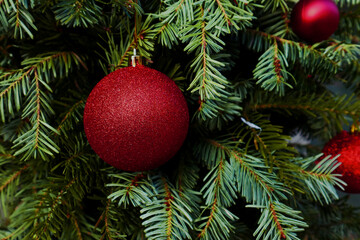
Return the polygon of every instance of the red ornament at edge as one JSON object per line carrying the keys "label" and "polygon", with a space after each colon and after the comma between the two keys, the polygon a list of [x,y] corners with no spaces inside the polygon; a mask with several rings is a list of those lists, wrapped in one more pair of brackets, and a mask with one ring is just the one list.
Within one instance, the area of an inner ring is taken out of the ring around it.
{"label": "red ornament at edge", "polygon": [[117,70],[104,77],[94,88],[87,99],[84,112],[84,127],[86,136],[93,150],[107,163],[119,169],[127,171],[145,171],[159,167],[173,157],[182,145],[187,135],[189,123],[189,114],[186,101],[181,91],[175,83],[163,73],[141,65],[134,67],[128,67]]}
{"label": "red ornament at edge", "polygon": [[345,188],[345,192],[350,193],[360,193],[360,133],[356,133],[352,134],[345,131],[343,131],[337,135],[333,138],[324,146],[323,150],[324,156],[330,155],[334,157],[339,154],[342,154],[336,159],[342,164],[333,172],[335,173],[344,175],[340,178],[348,184]]}
{"label": "red ornament at edge", "polygon": [[336,30],[338,26],[340,16],[338,8],[334,1],[330,0],[300,0],[294,7],[291,14],[291,19],[290,24],[294,32],[301,38],[312,43],[319,42],[328,39]]}

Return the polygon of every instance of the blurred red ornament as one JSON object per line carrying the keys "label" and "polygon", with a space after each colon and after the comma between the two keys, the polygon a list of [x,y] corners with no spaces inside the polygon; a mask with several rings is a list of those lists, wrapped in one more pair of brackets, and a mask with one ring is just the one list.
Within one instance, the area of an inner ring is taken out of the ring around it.
{"label": "blurred red ornament", "polygon": [[341,154],[337,160],[337,161],[341,162],[341,165],[333,172],[344,175],[340,178],[348,184],[345,188],[345,192],[352,193],[360,193],[360,134],[356,133],[352,134],[345,131],[343,131],[337,135],[333,138],[325,145],[323,150],[324,156],[330,155],[334,157],[339,154]]}
{"label": "blurred red ornament", "polygon": [[331,0],[300,0],[294,7],[291,14],[291,19],[290,24],[294,32],[301,38],[312,43],[319,42],[328,39],[336,30],[338,26],[339,22],[339,11],[337,5]]}
{"label": "blurred red ornament", "polygon": [[84,127],[87,138],[94,151],[107,163],[119,169],[127,171],[143,171],[157,168],[173,157],[180,148],[187,135],[189,123],[189,115],[186,101],[182,93],[175,83],[163,73],[141,65],[134,67],[128,67],[117,70],[104,77],[93,89],[87,100],[84,112]]}

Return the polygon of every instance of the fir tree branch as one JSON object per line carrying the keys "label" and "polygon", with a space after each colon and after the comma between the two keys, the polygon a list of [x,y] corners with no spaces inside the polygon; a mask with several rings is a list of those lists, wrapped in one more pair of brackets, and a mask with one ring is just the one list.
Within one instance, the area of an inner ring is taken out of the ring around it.
{"label": "fir tree branch", "polygon": [[288,11],[289,8],[286,2],[286,0],[262,0],[261,3],[265,3],[264,6],[265,11],[267,11],[271,9],[272,12],[276,11],[280,5],[282,11],[284,12]]}
{"label": "fir tree branch", "polygon": [[234,227],[231,223],[238,219],[235,215],[225,208],[221,206],[216,199],[210,206],[204,207],[204,211],[208,209],[210,210],[209,216],[202,216],[203,214],[195,221],[200,223],[198,230],[199,234],[197,235],[197,239],[212,240],[210,239],[222,240],[229,239],[230,232],[234,231]]}
{"label": "fir tree branch", "polygon": [[[137,16],[136,26],[133,30],[129,29],[126,30],[128,31],[120,32],[120,44],[115,43],[114,35],[108,32],[107,34],[106,47],[100,45],[104,52],[103,60],[108,64],[106,66],[101,62],[104,72],[106,73],[108,72],[108,68],[110,65],[110,72],[114,71],[119,68],[125,67],[129,66],[127,61],[133,53],[132,49],[137,49],[139,55],[144,58],[150,59],[152,55],[152,51],[154,50],[154,43],[156,39],[156,30],[151,29],[150,26],[152,19],[149,15],[143,22],[141,16]],[[128,22],[125,24],[130,25]]]}
{"label": "fir tree branch", "polygon": [[207,30],[207,22],[205,17],[204,19],[204,9],[201,7],[197,16],[197,23],[194,25],[190,25],[184,28],[182,35],[184,35],[182,38],[183,41],[189,41],[189,44],[183,49],[191,52],[196,49],[198,49],[198,54],[191,66],[194,68],[195,76],[189,87],[193,92],[198,91],[202,101],[208,99],[213,99],[220,96],[220,94],[228,83],[228,82],[225,78],[215,67],[223,66],[223,64],[210,57],[210,50],[221,51],[223,42],[215,36],[212,32]]}
{"label": "fir tree branch", "polygon": [[247,150],[251,146],[255,147],[255,150],[259,151],[265,161],[265,164],[270,167],[270,171],[272,171],[274,166],[281,167],[282,161],[287,162],[289,158],[293,158],[296,154],[296,152],[294,148],[288,145],[288,141],[290,137],[282,134],[282,127],[271,124],[265,117],[260,114],[255,114],[253,113],[248,116],[245,112],[244,117],[247,121],[252,123],[261,128],[261,132],[257,129],[247,126],[243,123],[241,123],[237,126],[235,131],[236,135],[235,138],[245,142]]}
{"label": "fir tree branch", "polygon": [[17,232],[13,232],[8,235],[2,238],[1,240],[7,240],[12,238],[16,233]]}
{"label": "fir tree branch", "polygon": [[264,32],[252,29],[248,29],[243,35],[243,43],[247,44],[248,47],[256,51],[261,51],[264,49],[268,49],[275,41],[279,44],[287,61],[294,64],[299,63],[303,66],[309,71],[314,73],[315,72],[321,75],[325,78],[330,74],[334,75],[339,70],[340,63],[335,61],[329,57],[320,50],[316,49],[315,46],[309,46],[303,43],[281,38],[277,36]]}
{"label": "fir tree branch", "polygon": [[83,239],[80,227],[79,228],[79,223],[75,215],[73,214],[71,214],[71,218],[74,224],[76,231],[77,235],[77,239],[79,240],[83,240]]}
{"label": "fir tree branch", "polygon": [[[199,176],[198,174],[200,169],[196,166],[192,160],[192,158],[187,156],[183,158],[182,158],[177,169],[175,179],[175,185],[178,190],[179,196],[183,198],[187,197],[186,196],[189,192],[190,191],[195,194],[195,193],[194,189],[197,183]],[[191,198],[191,202],[196,202],[196,196],[192,196]]]}
{"label": "fir tree branch", "polygon": [[166,209],[167,213],[167,217],[166,234],[166,240],[171,240],[172,231],[173,225],[172,226],[173,217],[173,213],[172,208],[174,198],[172,195],[168,185],[165,178],[161,178],[164,183],[165,193],[166,197],[164,198],[165,200],[165,204],[167,207]]}
{"label": "fir tree branch", "polygon": [[131,204],[136,207],[145,205],[149,204],[153,201],[152,198],[155,194],[151,183],[146,175],[142,173],[128,173],[124,172],[119,174],[112,174],[109,176],[118,180],[116,182],[105,185],[109,187],[114,187],[113,192],[107,197],[113,201],[119,199],[117,204],[126,208],[128,204],[132,203]]}
{"label": "fir tree branch", "polygon": [[132,53],[131,51],[135,48],[136,44],[136,40],[138,40],[134,38],[129,45],[122,55],[118,64],[116,67],[120,67],[124,64],[124,60],[128,58]]}
{"label": "fir tree branch", "polygon": [[204,179],[204,181],[207,181],[201,190],[205,199],[205,205],[209,205],[215,201],[219,203],[220,206],[230,207],[234,203],[234,199],[237,198],[233,181],[234,174],[232,166],[228,162],[224,162],[224,158],[220,158],[218,165],[213,168]]}
{"label": "fir tree branch", "polygon": [[216,2],[219,7],[220,8],[224,18],[229,26],[231,25],[231,22],[222,4],[220,0],[216,0]]}
{"label": "fir tree branch", "polygon": [[334,1],[340,5],[340,7],[344,7],[346,6],[350,7],[359,5],[360,3],[360,1],[358,0],[336,0]]}
{"label": "fir tree branch", "polygon": [[[311,200],[317,200],[321,205],[326,204],[330,204],[335,198],[335,200],[339,198],[335,189],[334,186],[336,186],[341,189],[346,185],[340,178],[339,180],[340,174],[334,174],[333,171],[341,164],[335,160],[338,158],[335,155],[331,160],[329,155],[319,161],[320,154],[318,156],[301,159],[296,160],[296,163],[300,165],[298,172],[299,176],[294,173],[294,177],[299,179],[306,186],[305,191],[310,197],[311,195]],[[309,169],[311,164],[318,161],[316,165],[311,169]]]}
{"label": "fir tree branch", "polygon": [[60,204],[62,204],[62,201],[60,201],[62,198],[65,193],[66,195],[66,191],[78,180],[76,179],[72,179],[64,188],[60,190],[56,197],[53,201],[52,205],[50,206],[50,210],[47,215],[46,222],[45,220],[45,225],[43,228],[46,232],[47,228],[47,227],[52,219],[53,215],[53,213]]}
{"label": "fir tree branch", "polygon": [[[246,198],[248,202],[253,202],[261,204],[265,203],[269,197],[277,199],[280,197],[282,199],[286,199],[282,192],[287,191],[281,183],[277,182],[274,173],[268,173],[267,171],[268,167],[262,164],[260,160],[245,154],[239,152],[231,147],[214,140],[207,140],[211,144],[217,148],[219,148],[226,152],[230,158],[234,161],[232,164],[237,163],[232,166],[235,170],[235,174],[238,179],[236,180],[237,184],[237,190]],[[252,184],[252,189],[259,195],[255,196],[251,193],[243,192],[241,185],[245,183],[242,181],[249,181],[250,177],[252,180],[246,184]]]}
{"label": "fir tree branch", "polygon": [[281,96],[285,95],[285,86],[292,88],[292,87],[287,81],[289,75],[295,80],[289,72],[285,70],[284,66],[289,66],[284,55],[279,49],[276,41],[274,41],[274,44],[259,58],[259,62],[254,70],[254,78],[258,79],[257,84],[261,83],[261,87],[262,87],[266,90],[272,91],[273,90]]}
{"label": "fir tree branch", "polygon": [[[101,221],[104,221],[104,225],[101,231],[101,237],[99,237],[99,240],[103,240],[105,239],[109,240],[118,239],[127,239],[127,235],[123,234],[120,233],[125,231],[123,230],[129,228],[129,233],[127,234],[133,234],[135,229],[131,229],[132,222],[131,221],[131,215],[130,217],[125,215],[120,214],[123,210],[124,209],[119,209],[114,207],[113,202],[109,199],[105,200],[105,204],[103,212],[95,225],[94,229],[96,229],[98,225],[99,225]],[[116,219],[116,221],[113,220]]]}
{"label": "fir tree branch", "polygon": [[157,191],[157,197],[149,204],[141,209],[141,218],[145,227],[144,231],[147,238],[151,239],[190,239],[189,229],[193,228],[191,225],[192,219],[190,215],[191,209],[186,202],[181,199],[177,191],[167,179],[159,175],[155,175],[153,178],[154,187]]}
{"label": "fir tree branch", "polygon": [[[39,211],[40,216],[44,216],[46,218],[37,224],[35,228],[28,234],[28,237],[32,236],[36,239],[42,239],[42,236],[50,236],[51,232],[59,230],[60,226],[64,224],[66,216],[65,212],[60,207],[66,203],[64,197],[68,192],[76,183],[78,179],[73,179],[67,183],[67,185],[62,188],[56,195],[52,194],[46,194],[47,192],[43,195],[43,201],[39,201],[39,209],[43,202],[47,208],[46,211]],[[64,220],[60,221],[59,222],[59,218]],[[51,191],[48,188],[47,191]]]}
{"label": "fir tree branch", "polygon": [[97,6],[95,1],[91,0],[90,1],[78,0],[69,0],[64,1],[60,1],[56,4],[54,8],[55,18],[61,22],[61,24],[65,25],[69,27],[77,27],[81,26],[86,28],[95,24],[98,22],[98,16],[101,15],[101,7]]}
{"label": "fir tree branch", "polygon": [[0,157],[3,158],[12,158],[12,159],[17,157],[13,156],[15,155],[9,154],[0,154]]}
{"label": "fir tree branch", "polygon": [[[0,92],[0,110],[3,121],[5,120],[4,107],[6,99],[9,113],[13,112],[12,101],[19,110],[21,103],[21,99],[26,95],[26,104],[23,109],[22,119],[29,119],[29,123],[22,129],[23,131],[14,142],[14,148],[21,147],[15,153],[15,155],[23,154],[22,158],[26,160],[32,157],[36,158],[39,154],[42,159],[47,159],[48,156],[58,152],[58,146],[48,137],[50,131],[57,133],[57,130],[47,123],[47,117],[55,112],[50,105],[50,100],[48,95],[40,88],[44,87],[51,93],[51,89],[48,83],[58,76],[56,72],[59,72],[59,77],[67,76],[72,66],[71,61],[77,65],[85,65],[79,56],[73,52],[58,52],[27,59],[21,62],[25,68],[8,73],[3,73],[0,78],[4,80],[1,85],[7,87]],[[30,87],[28,81],[30,79]]]}
{"label": "fir tree branch", "polygon": [[[282,183],[278,182],[277,177],[274,173],[269,173],[267,168],[261,160],[249,155],[241,153],[237,146],[233,146],[229,140],[226,144],[213,140],[206,140],[218,149],[225,152],[230,159],[231,169],[233,169],[235,176],[236,190],[249,202],[256,204],[248,206],[262,209],[262,216],[259,220],[259,225],[257,231],[253,234],[257,235],[257,239],[261,239],[262,235],[265,239],[274,239],[274,237],[284,234],[287,237],[294,237],[288,239],[298,239],[295,234],[295,232],[303,230],[301,227],[307,226],[304,222],[296,219],[301,218],[297,215],[301,212],[293,210],[279,201],[287,198],[286,197],[283,192],[288,192],[286,187]],[[278,221],[276,221],[271,217],[275,210],[270,206],[275,203],[282,207],[275,211],[281,211],[286,208],[290,216],[285,216],[276,214]],[[265,227],[269,228],[268,233],[264,236],[264,231],[258,232]],[[269,219],[273,219],[268,223],[263,219]],[[227,195],[228,199],[231,195],[230,193]],[[208,157],[214,155],[210,153]],[[217,156],[222,156],[219,152]],[[280,220],[281,217],[285,220]]]}
{"label": "fir tree branch", "polygon": [[[208,180],[207,182],[201,190],[201,192],[204,192],[205,202],[206,206],[210,207],[210,212],[208,216],[204,217],[199,217],[198,221],[202,222],[203,220],[207,220],[200,225],[200,232],[196,238],[203,239],[209,239],[214,233],[220,229],[225,232],[224,236],[229,236],[229,232],[234,230],[233,226],[230,224],[229,220],[234,220],[237,218],[223,207],[225,206],[229,206],[234,203],[233,198],[237,198],[235,191],[234,186],[232,181],[233,177],[232,169],[230,165],[222,159],[220,159],[219,164],[205,177],[204,181]],[[225,211],[227,213],[227,217],[223,216]],[[217,239],[224,239],[221,237],[217,237]]]}
{"label": "fir tree branch", "polygon": [[21,175],[21,173],[25,171],[29,166],[30,165],[26,165],[23,167],[8,178],[4,183],[0,185],[0,192],[1,192],[11,183],[17,178]]}
{"label": "fir tree branch", "polygon": [[314,134],[315,135],[323,133],[330,137],[338,131],[342,129],[342,124],[348,124],[349,120],[348,115],[356,122],[360,115],[359,107],[360,103],[354,95],[349,95],[335,96],[331,93],[325,90],[324,93],[320,95],[314,94],[307,94],[303,96],[295,95],[288,95],[285,103],[283,99],[278,98],[274,95],[254,94],[260,97],[250,104],[249,109],[252,109],[260,111],[270,109],[286,116],[306,116],[309,120],[317,122]]}
{"label": "fir tree branch", "polygon": [[204,228],[201,231],[198,235],[198,236],[196,237],[201,239],[207,232],[207,230],[210,226],[214,218],[214,214],[216,211],[217,202],[217,198],[214,198],[214,201],[211,207],[210,213],[207,221]]}
{"label": "fir tree branch", "polygon": [[41,110],[40,99],[40,93],[39,78],[37,72],[34,72],[35,77],[36,91],[36,120],[35,127],[36,125],[35,137],[35,143],[34,147],[35,151],[38,147],[39,143],[39,139],[40,121]]}
{"label": "fir tree branch", "polygon": [[[8,0],[6,1],[0,1],[0,15],[2,15],[1,22],[6,26],[5,29],[9,27],[13,30],[14,38],[20,37],[20,39],[23,39],[26,33],[30,38],[34,38],[32,30],[38,30],[34,23],[34,18],[31,14],[28,9],[35,7],[35,2],[30,2],[18,0]],[[6,17],[5,13],[8,14]]]}
{"label": "fir tree branch", "polygon": [[303,219],[300,215],[301,211],[296,211],[282,203],[275,201],[270,200],[268,205],[264,207],[260,206],[247,206],[250,207],[262,208],[262,214],[258,222],[260,224],[253,235],[257,235],[257,240],[260,239],[268,240],[273,239],[288,239],[301,240],[296,236],[296,232],[303,231],[308,225],[301,220]]}
{"label": "fir tree branch", "polygon": [[286,239],[286,235],[285,235],[283,227],[282,227],[280,222],[279,221],[277,214],[276,210],[275,212],[275,207],[273,203],[270,203],[269,207],[272,215],[273,220],[275,223],[278,229],[278,233],[279,232],[282,239]]}
{"label": "fir tree branch", "polygon": [[81,99],[72,106],[71,107],[66,113],[65,115],[58,126],[56,130],[59,132],[66,126],[68,122],[70,122],[73,117],[75,117],[75,115],[78,115],[78,111],[81,111],[85,106],[85,100],[83,99]]}
{"label": "fir tree branch", "polygon": [[112,240],[109,227],[109,210],[111,201],[109,198],[106,205],[106,207],[104,215],[105,228],[105,232],[104,235],[103,235],[104,237],[106,232],[107,235],[109,240]]}
{"label": "fir tree branch", "polygon": [[264,32],[284,39],[285,37],[290,39],[294,37],[295,35],[289,25],[290,21],[289,16],[289,12],[287,11],[283,12],[282,10],[278,10],[274,12],[269,14],[270,13],[265,13],[259,18],[260,26],[264,28]]}
{"label": "fir tree branch", "polygon": [[337,109],[326,107],[320,107],[312,105],[301,104],[297,105],[285,104],[268,104],[264,103],[266,104],[262,104],[254,106],[254,110],[275,109],[293,110],[321,112],[331,112],[337,114],[341,114],[348,115],[356,117],[359,116],[359,113],[355,111],[351,111],[344,109]]}

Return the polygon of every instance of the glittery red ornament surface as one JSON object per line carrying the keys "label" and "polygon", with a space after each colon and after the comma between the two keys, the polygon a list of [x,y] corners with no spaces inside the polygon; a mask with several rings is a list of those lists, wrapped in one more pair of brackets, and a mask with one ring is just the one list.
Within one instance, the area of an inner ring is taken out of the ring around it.
{"label": "glittery red ornament surface", "polygon": [[347,185],[345,188],[345,192],[352,193],[360,193],[360,134],[353,134],[343,131],[337,135],[326,144],[323,150],[324,156],[331,155],[334,157],[339,154],[342,154],[337,160],[342,163],[334,172],[344,175],[341,179],[347,183]]}
{"label": "glittery red ornament surface", "polygon": [[291,14],[291,19],[290,24],[294,32],[301,38],[308,41],[313,43],[322,41],[328,39],[336,30],[338,26],[339,22],[339,11],[335,3],[331,0],[300,0],[294,7]]}
{"label": "glittery red ornament surface", "polygon": [[143,171],[157,168],[173,157],[182,145],[186,137],[189,123],[189,115],[186,101],[182,93],[175,83],[163,73],[144,66],[139,65],[135,67],[128,67],[114,71],[102,79],[91,92],[87,100],[84,113],[84,127],[87,138],[94,151],[107,163],[119,169],[129,171]]}

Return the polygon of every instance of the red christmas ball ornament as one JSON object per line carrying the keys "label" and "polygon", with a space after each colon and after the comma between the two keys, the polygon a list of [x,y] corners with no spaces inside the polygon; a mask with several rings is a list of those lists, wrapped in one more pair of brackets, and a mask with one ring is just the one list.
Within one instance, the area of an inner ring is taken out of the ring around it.
{"label": "red christmas ball ornament", "polygon": [[339,11],[337,5],[331,0],[300,0],[294,7],[291,14],[291,19],[290,24],[294,32],[301,38],[312,43],[319,42],[328,39],[336,30],[338,26],[339,22]]}
{"label": "red christmas ball ornament", "polygon": [[345,188],[345,192],[352,193],[360,193],[360,134],[358,133],[351,134],[346,131],[343,131],[337,135],[333,138],[324,146],[323,150],[324,156],[330,155],[334,157],[339,154],[341,154],[337,160],[337,161],[341,162],[341,165],[333,172],[344,175],[340,178],[348,184]]}
{"label": "red christmas ball ornament", "polygon": [[187,104],[182,93],[175,83],[163,73],[141,65],[134,67],[128,67],[117,70],[104,77],[94,88],[87,99],[84,112],[84,127],[86,136],[93,150],[107,163],[119,169],[127,171],[143,171],[157,168],[173,157],[183,144],[187,134],[189,123],[189,114]]}

